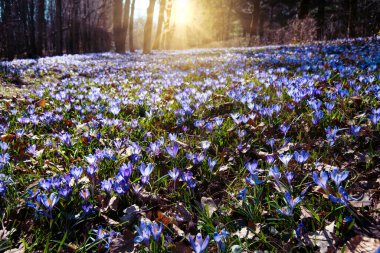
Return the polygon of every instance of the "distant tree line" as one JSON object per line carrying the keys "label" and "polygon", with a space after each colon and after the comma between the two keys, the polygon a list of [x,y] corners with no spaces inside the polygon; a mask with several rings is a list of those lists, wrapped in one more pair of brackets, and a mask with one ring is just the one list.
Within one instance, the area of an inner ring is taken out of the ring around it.
{"label": "distant tree line", "polygon": [[[300,42],[318,39],[325,40],[348,37],[371,36],[379,32],[380,28],[380,4],[378,0],[195,0],[188,0],[195,8],[194,20],[188,24],[185,29],[189,35],[186,40],[187,47],[200,47],[216,41],[227,41],[237,38],[245,38],[249,41],[248,45],[295,42]],[[122,54],[127,50],[134,51],[134,28],[136,0],[0,0],[0,57],[6,59],[52,55],[109,51],[114,50]],[[172,40],[176,32],[176,25],[172,15],[173,10],[176,0],[149,0],[143,33],[144,38],[143,45],[136,45],[146,53],[150,53],[152,49],[172,49]],[[155,7],[158,11],[157,20],[154,20]]]}

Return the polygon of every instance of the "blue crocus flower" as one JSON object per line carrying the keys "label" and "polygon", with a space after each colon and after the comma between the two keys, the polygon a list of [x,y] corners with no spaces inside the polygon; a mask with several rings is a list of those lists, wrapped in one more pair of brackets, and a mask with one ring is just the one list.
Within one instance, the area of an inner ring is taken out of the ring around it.
{"label": "blue crocus flower", "polygon": [[244,201],[246,199],[247,195],[247,189],[245,186],[244,189],[243,189],[236,195],[237,199],[242,199]]}
{"label": "blue crocus flower", "polygon": [[73,178],[77,181],[78,181],[83,171],[84,170],[80,167],[75,167],[75,166],[71,168],[70,171],[71,176],[73,176]]}
{"label": "blue crocus flower", "polygon": [[176,181],[179,176],[180,172],[177,168],[173,168],[173,170],[168,171],[168,175],[172,178],[173,181]]}
{"label": "blue crocus flower", "polygon": [[259,185],[264,183],[266,181],[260,180],[257,175],[258,174],[250,174],[250,176],[248,177],[246,177],[246,182],[252,185],[253,186]]}
{"label": "blue crocus flower", "polygon": [[327,185],[328,177],[328,173],[323,171],[321,172],[319,177],[317,172],[313,172],[313,176],[312,176],[314,183],[320,186],[321,187],[326,191],[327,191]]}
{"label": "blue crocus flower", "polygon": [[225,242],[224,242],[229,235],[230,233],[224,229],[222,229],[219,233],[216,229],[213,236],[214,240],[218,245],[221,251],[225,251]]}
{"label": "blue crocus flower", "polygon": [[152,222],[154,223],[150,226],[153,237],[155,241],[159,241],[161,234],[163,226],[163,224],[161,223],[159,224],[155,221]]}
{"label": "blue crocus flower", "polygon": [[153,170],[153,166],[154,167],[152,163],[145,165],[145,163],[141,163],[139,167],[138,167],[140,172],[142,176],[141,178],[142,184],[146,184],[149,180],[149,177]]}
{"label": "blue crocus flower", "polygon": [[350,134],[354,136],[356,138],[358,137],[361,129],[361,126],[356,126],[352,125],[351,127],[350,125]]}
{"label": "blue crocus flower", "polygon": [[151,230],[151,224],[143,221],[140,221],[140,225],[139,226],[135,226],[137,232],[137,236],[134,238],[134,242],[136,243],[140,243],[142,242],[147,245],[149,244],[149,241],[152,233]]}
{"label": "blue crocus flower", "polygon": [[339,187],[341,183],[342,182],[348,177],[349,173],[349,171],[344,171],[340,173],[339,174],[339,169],[335,168],[337,169],[335,169],[331,172],[330,173],[330,177],[335,183],[337,187]]}
{"label": "blue crocus flower", "polygon": [[173,143],[173,145],[171,146],[167,146],[166,149],[167,153],[171,156],[173,157],[171,158],[175,158],[179,150],[179,147],[177,143]]}
{"label": "blue crocus flower", "polygon": [[245,165],[246,169],[251,173],[249,174],[253,174],[257,173],[258,162],[257,161],[253,161],[251,162],[247,162]]}
{"label": "blue crocus flower", "polygon": [[195,237],[191,236],[189,236],[189,241],[193,249],[196,253],[200,253],[204,252],[207,247],[207,246],[209,242],[209,238],[208,234],[207,237],[203,240],[202,236],[199,232]]}
{"label": "blue crocus flower", "polygon": [[52,194],[48,197],[44,194],[39,195],[39,199],[42,204],[51,211],[56,203],[58,202],[59,198],[55,193],[50,193]]}
{"label": "blue crocus flower", "polygon": [[346,206],[349,204],[349,200],[350,200],[354,199],[350,196],[348,194],[342,186],[341,185],[338,189],[338,196],[335,196],[331,194],[328,196],[331,201],[335,203],[342,204]]}
{"label": "blue crocus flower", "polygon": [[309,157],[309,153],[303,150],[299,152],[295,151],[294,153],[294,157],[297,162],[301,164],[305,163],[306,161]]}
{"label": "blue crocus flower", "polygon": [[284,155],[284,154],[279,155],[279,159],[284,163],[285,167],[287,167],[290,160],[292,159],[293,155],[289,153],[287,154]]}

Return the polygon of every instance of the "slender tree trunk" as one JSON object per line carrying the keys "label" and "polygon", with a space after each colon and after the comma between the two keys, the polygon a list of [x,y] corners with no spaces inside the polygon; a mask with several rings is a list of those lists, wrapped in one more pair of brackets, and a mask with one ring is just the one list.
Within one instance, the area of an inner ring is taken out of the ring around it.
{"label": "slender tree trunk", "polygon": [[324,33],[325,15],[325,11],[326,1],[324,0],[319,0],[318,3],[317,19],[317,25],[318,39],[321,40],[324,38]]}
{"label": "slender tree trunk", "polygon": [[44,37],[45,31],[45,0],[37,0],[37,11],[36,15],[37,31],[37,38],[36,53],[40,56],[42,56],[43,52]]}
{"label": "slender tree trunk", "polygon": [[252,17],[250,28],[250,39],[249,46],[251,46],[253,37],[258,35],[259,27],[258,28],[259,23],[260,11],[260,0],[254,0],[253,4],[253,8]]}
{"label": "slender tree trunk", "polygon": [[169,45],[169,37],[170,27],[171,17],[173,2],[173,0],[167,0],[166,17],[164,24],[164,31],[163,40],[163,45],[165,49],[168,49]]}
{"label": "slender tree trunk", "polygon": [[165,16],[166,0],[160,0],[160,4],[159,17],[158,19],[156,37],[153,45],[153,49],[159,49],[161,45],[162,37],[162,33],[164,21]]}
{"label": "slender tree trunk", "polygon": [[63,53],[63,38],[62,19],[62,0],[56,0],[56,7],[55,11],[56,11],[55,15],[56,21],[56,29],[55,29],[57,41],[56,42],[56,52],[59,56],[60,55]]}
{"label": "slender tree trunk", "polygon": [[225,40],[229,40],[230,39],[231,25],[231,20],[233,12],[232,13],[233,7],[233,0],[230,0],[230,5],[228,11],[227,24],[225,36]]}
{"label": "slender tree trunk", "polygon": [[122,52],[121,44],[122,22],[122,10],[123,12],[122,4],[122,0],[114,0],[113,3],[113,33],[115,45],[115,51],[118,52]]}
{"label": "slender tree trunk", "polygon": [[143,53],[146,54],[150,53],[151,51],[151,42],[153,23],[153,18],[155,3],[156,0],[150,0],[149,6],[147,9],[147,18],[144,29],[144,38]]}
{"label": "slender tree trunk", "polygon": [[35,23],[34,19],[35,9],[34,0],[29,0],[29,14],[30,12],[29,19],[29,29],[30,47],[31,56],[33,57],[37,55],[36,50],[35,31]]}
{"label": "slender tree trunk", "polygon": [[121,44],[122,46],[122,51],[125,52],[126,48],[126,40],[128,32],[129,25],[130,9],[131,2],[130,0],[126,0],[125,3],[124,7],[123,22],[123,28]]}
{"label": "slender tree trunk", "polygon": [[133,34],[134,26],[134,20],[135,2],[137,0],[132,0],[131,9],[130,19],[129,26],[129,46],[130,52],[134,52],[135,51],[134,46],[134,38]]}
{"label": "slender tree trunk", "polygon": [[357,13],[358,1],[356,0],[349,0],[349,12],[348,25],[347,29],[348,29],[347,33],[350,38],[352,38],[356,36],[355,27],[355,25],[357,17]]}

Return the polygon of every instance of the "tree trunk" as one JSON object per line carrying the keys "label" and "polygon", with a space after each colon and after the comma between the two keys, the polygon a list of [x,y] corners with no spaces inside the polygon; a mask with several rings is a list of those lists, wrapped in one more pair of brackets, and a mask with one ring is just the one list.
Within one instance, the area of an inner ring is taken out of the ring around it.
{"label": "tree trunk", "polygon": [[114,0],[113,21],[113,28],[115,47],[115,51],[119,53],[124,53],[125,51],[126,38],[128,30],[129,20],[130,4],[130,0],[126,0],[123,8],[123,1],[121,0]]}
{"label": "tree trunk", "polygon": [[147,18],[144,29],[144,38],[143,53],[146,54],[150,53],[151,51],[151,42],[152,32],[153,22],[153,18],[155,3],[156,0],[150,0],[149,6],[147,9]]}
{"label": "tree trunk", "polygon": [[167,4],[166,13],[166,18],[164,24],[164,28],[163,43],[163,47],[166,49],[168,49],[168,45],[170,28],[171,16],[172,10],[173,0],[168,0]]}
{"label": "tree trunk", "polygon": [[249,46],[253,45],[252,44],[252,42],[253,36],[257,36],[258,34],[259,29],[258,29],[260,13],[260,0],[254,0],[253,5],[253,9],[254,7],[252,14],[252,18],[250,26],[250,37]]}
{"label": "tree trunk", "polygon": [[162,33],[164,21],[165,16],[166,0],[160,0],[160,8],[158,21],[157,25],[157,29],[155,41],[153,45],[153,49],[159,49],[161,45],[162,35]]}
{"label": "tree trunk", "polygon": [[349,0],[349,12],[348,25],[348,29],[347,33],[350,38],[354,38],[356,35],[355,29],[355,25],[357,17],[357,11],[358,1],[356,0]]}
{"label": "tree trunk", "polygon": [[318,38],[319,40],[323,40],[324,36],[324,31],[325,15],[325,11],[326,1],[324,0],[319,0],[318,3],[318,9],[316,17],[317,19],[317,32]]}
{"label": "tree trunk", "polygon": [[63,51],[63,39],[62,20],[62,0],[56,0],[56,7],[55,11],[56,27],[55,31],[56,33],[56,52],[58,55],[62,55]]}
{"label": "tree trunk", "polygon": [[301,3],[300,4],[298,18],[300,19],[302,19],[306,18],[309,13],[310,0],[301,0]]}
{"label": "tree trunk", "polygon": [[134,52],[135,51],[134,46],[133,40],[134,38],[133,34],[134,26],[134,19],[135,1],[137,0],[132,0],[131,9],[130,19],[129,26],[129,46],[130,52]]}
{"label": "tree trunk", "polygon": [[35,32],[35,24],[34,17],[35,9],[34,0],[29,0],[29,29],[30,47],[30,56],[32,57],[36,56],[36,49]]}
{"label": "tree trunk", "polygon": [[37,38],[36,53],[40,56],[42,56],[43,52],[44,37],[45,29],[45,0],[37,0],[37,11],[36,15],[37,31]]}

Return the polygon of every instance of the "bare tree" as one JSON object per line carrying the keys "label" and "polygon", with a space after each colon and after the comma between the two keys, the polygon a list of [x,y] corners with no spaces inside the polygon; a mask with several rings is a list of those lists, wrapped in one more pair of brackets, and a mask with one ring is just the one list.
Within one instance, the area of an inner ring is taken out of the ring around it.
{"label": "bare tree", "polygon": [[162,33],[164,21],[165,15],[166,4],[166,0],[160,0],[160,4],[159,17],[158,19],[156,37],[153,45],[153,49],[159,49],[161,45],[162,37]]}
{"label": "bare tree", "polygon": [[149,7],[148,5],[147,12],[147,17],[144,29],[144,38],[143,53],[146,54],[150,53],[151,51],[151,42],[153,23],[153,17],[155,4],[156,0],[150,0]]}
{"label": "bare tree", "polygon": [[45,0],[37,0],[37,11],[36,15],[37,31],[37,32],[36,53],[41,56],[42,54],[43,56],[44,35],[45,33]]}
{"label": "bare tree", "polygon": [[130,52],[134,52],[135,51],[134,46],[134,38],[133,34],[134,26],[134,20],[135,2],[137,0],[132,0],[131,9],[129,29],[129,46]]}

